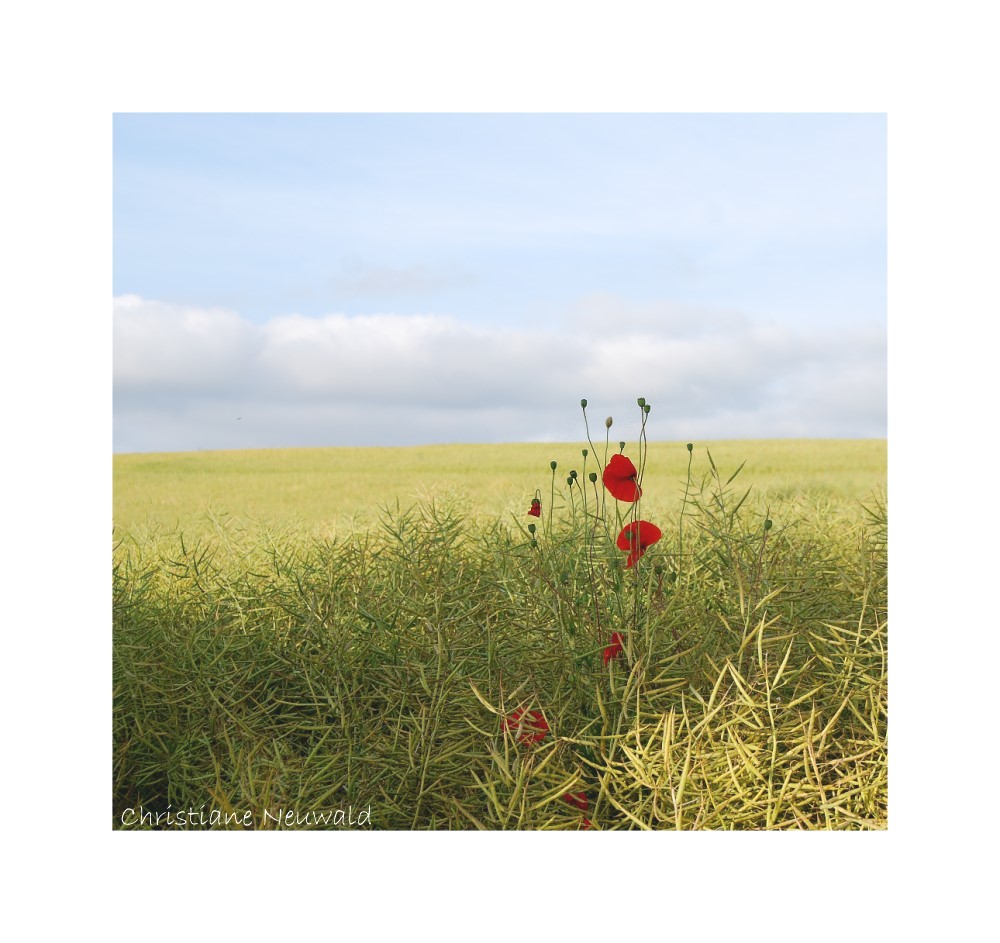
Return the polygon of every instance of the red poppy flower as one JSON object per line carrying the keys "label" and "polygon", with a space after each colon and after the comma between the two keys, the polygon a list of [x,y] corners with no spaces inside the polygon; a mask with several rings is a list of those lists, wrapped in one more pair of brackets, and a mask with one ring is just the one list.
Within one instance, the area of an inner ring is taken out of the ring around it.
{"label": "red poppy flower", "polygon": [[636,481],[637,475],[637,470],[631,460],[621,454],[614,454],[605,469],[603,476],[603,482],[606,489],[618,500],[625,502],[633,502],[641,496],[642,492]]}
{"label": "red poppy flower", "polygon": [[607,665],[609,661],[620,656],[623,651],[623,638],[621,634],[617,632],[613,632],[611,638],[611,644],[603,649],[603,664]]}
{"label": "red poppy flower", "polygon": [[636,522],[631,522],[623,528],[617,540],[617,546],[620,550],[629,551],[625,567],[632,567],[637,560],[643,555],[648,547],[659,540],[662,536],[661,529],[649,522],[640,520]]}
{"label": "red poppy flower", "polygon": [[592,825],[591,821],[587,817],[582,817],[582,822],[580,830],[587,830],[591,829]]}
{"label": "red poppy flower", "polygon": [[539,498],[535,498],[531,500],[531,505],[527,513],[532,516],[540,517],[541,513],[541,504]]}
{"label": "red poppy flower", "polygon": [[572,806],[585,811],[589,808],[589,802],[584,792],[564,794],[563,799]]}
{"label": "red poppy flower", "polygon": [[535,710],[527,711],[518,708],[503,721],[503,729],[515,731],[519,740],[525,743],[537,743],[544,739],[550,729],[542,713]]}

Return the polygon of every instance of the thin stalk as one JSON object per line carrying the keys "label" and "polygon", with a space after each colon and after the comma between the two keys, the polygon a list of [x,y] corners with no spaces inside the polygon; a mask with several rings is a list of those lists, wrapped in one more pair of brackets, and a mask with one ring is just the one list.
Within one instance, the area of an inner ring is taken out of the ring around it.
{"label": "thin stalk", "polygon": [[[595,613],[595,619],[599,635],[602,631],[597,590],[597,584],[593,560],[593,536],[587,536],[588,520],[586,483],[588,450],[583,448],[582,452],[583,460],[581,486],[583,506],[584,529],[591,594],[593,601]],[[596,532],[596,504],[595,511],[594,532]],[[583,414],[586,418],[585,408]]]}
{"label": "thin stalk", "polygon": [[547,530],[549,539],[551,539],[552,531],[552,520],[554,501],[554,484],[556,468],[556,464],[553,460],[551,464],[552,477],[551,482],[550,497],[548,519],[548,526]]}
{"label": "thin stalk", "polygon": [[678,550],[679,563],[683,562],[683,519],[687,504],[689,491],[691,482],[691,472],[693,456],[693,448],[691,444],[688,444],[689,460],[683,501],[680,515],[679,528],[679,552]]}
{"label": "thin stalk", "polygon": [[594,454],[599,467],[599,473],[603,476],[603,468],[597,457],[597,453],[594,447],[589,430],[589,425],[586,413],[586,407],[582,406],[583,415],[587,440],[591,450]]}

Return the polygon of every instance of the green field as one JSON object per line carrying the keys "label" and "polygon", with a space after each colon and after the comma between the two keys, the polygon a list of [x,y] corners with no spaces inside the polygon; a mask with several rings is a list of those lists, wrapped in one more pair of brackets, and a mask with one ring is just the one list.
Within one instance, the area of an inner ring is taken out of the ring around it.
{"label": "green field", "polygon": [[[114,462],[113,612],[114,616],[113,828],[339,828],[416,829],[884,829],[887,825],[887,738],[886,445],[882,440],[699,442],[690,457],[683,443],[650,443],[638,511],[663,533],[630,568],[615,538],[635,506],[608,498],[600,482],[569,488],[565,476],[574,468],[585,483],[595,456],[584,466],[580,445],[439,446],[403,449],[317,449],[116,456]],[[543,514],[526,515],[537,489]]]}
{"label": "green field", "polygon": [[[461,494],[474,517],[485,518],[511,513],[521,516],[536,488],[548,496],[551,482],[550,461],[557,460],[556,486],[563,489],[569,469],[583,471],[582,444],[443,445],[409,448],[331,448],[123,455],[114,456],[114,524],[119,533],[137,529],[182,530],[189,535],[213,529],[213,517],[246,526],[292,524],[306,533],[330,536],[377,523],[380,507],[398,502],[405,507],[432,494]],[[773,440],[697,443],[697,474],[707,472],[706,448],[721,467],[733,469],[746,460],[740,479],[754,487],[754,500],[835,502],[849,513],[874,490],[884,490],[886,477],[886,440]],[[648,499],[667,513],[676,515],[685,484],[688,456],[684,443],[650,443],[646,478]],[[604,442],[594,444],[603,457]]]}

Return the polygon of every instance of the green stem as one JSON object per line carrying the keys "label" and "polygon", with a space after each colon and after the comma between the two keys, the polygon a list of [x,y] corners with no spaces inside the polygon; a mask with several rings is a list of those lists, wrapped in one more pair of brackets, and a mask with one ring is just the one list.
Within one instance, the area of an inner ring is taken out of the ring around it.
{"label": "green stem", "polygon": [[552,474],[548,520],[548,536],[551,541],[552,535],[552,520],[554,500],[554,484],[556,469],[557,468],[553,467],[551,468]]}
{"label": "green stem", "polygon": [[693,448],[689,448],[689,459],[685,489],[679,524],[679,536],[678,569],[683,563],[683,519],[687,503],[691,480],[691,473],[693,454]]}

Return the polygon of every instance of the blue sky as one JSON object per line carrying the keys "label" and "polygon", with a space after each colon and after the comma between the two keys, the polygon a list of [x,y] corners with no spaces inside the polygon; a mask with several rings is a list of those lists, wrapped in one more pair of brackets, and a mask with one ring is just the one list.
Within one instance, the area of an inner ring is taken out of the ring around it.
{"label": "blue sky", "polygon": [[315,445],[417,444],[433,442],[578,439],[576,403],[586,395],[602,414],[629,407],[642,394],[663,409],[657,439],[885,435],[886,219],[886,125],[884,115],[591,115],[587,114],[223,115],[118,114],[114,127],[115,450],[128,451]]}

